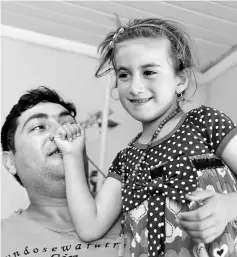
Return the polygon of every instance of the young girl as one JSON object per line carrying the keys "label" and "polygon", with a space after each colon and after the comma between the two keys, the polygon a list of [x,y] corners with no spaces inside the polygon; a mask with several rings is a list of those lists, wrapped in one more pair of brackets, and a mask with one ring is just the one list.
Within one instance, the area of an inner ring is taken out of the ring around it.
{"label": "young girl", "polygon": [[[236,180],[237,168],[237,129],[233,122],[223,113],[215,109],[204,106],[184,113],[181,108],[185,98],[192,72],[193,60],[188,37],[176,22],[159,19],[141,19],[130,22],[127,26],[119,28],[107,36],[100,46],[101,60],[96,76],[102,76],[113,69],[116,75],[116,85],[122,105],[131,116],[142,123],[143,130],[129,143],[128,147],[117,154],[110,169],[108,176],[97,196],[94,200],[88,189],[82,165],[78,173],[79,158],[65,160],[65,167],[68,202],[78,235],[86,241],[91,241],[103,236],[123,211],[122,232],[127,231],[131,236],[131,257],[156,256],[209,257],[237,257],[237,251],[237,206]],[[84,133],[77,140],[81,141],[78,148],[83,149]],[[105,69],[107,64],[111,64],[112,68]]]}

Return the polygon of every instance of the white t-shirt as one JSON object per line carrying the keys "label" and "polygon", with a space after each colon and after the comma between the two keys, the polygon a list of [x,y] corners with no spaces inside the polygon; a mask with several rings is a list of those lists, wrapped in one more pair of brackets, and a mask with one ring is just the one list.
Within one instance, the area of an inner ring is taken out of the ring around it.
{"label": "white t-shirt", "polygon": [[[66,230],[67,231],[54,230],[43,226],[32,220],[27,219],[18,213],[14,213],[10,218],[1,221],[1,228],[2,232],[1,237],[1,256],[4,257],[58,257],[117,257],[120,243],[119,237],[120,227],[120,222],[117,222],[114,226],[102,239],[89,243],[82,242],[77,235],[74,229]],[[125,241],[124,256],[129,257],[129,243]]]}

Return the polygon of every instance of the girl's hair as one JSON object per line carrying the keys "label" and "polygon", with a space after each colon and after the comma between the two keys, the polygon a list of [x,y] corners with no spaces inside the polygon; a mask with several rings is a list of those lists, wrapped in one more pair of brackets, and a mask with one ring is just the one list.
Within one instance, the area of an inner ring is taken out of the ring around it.
{"label": "girl's hair", "polygon": [[[175,73],[177,74],[186,68],[191,70],[194,65],[193,57],[191,49],[191,40],[188,35],[185,31],[180,24],[174,21],[155,18],[151,18],[149,19],[136,19],[129,22],[127,26],[120,26],[117,30],[112,32],[107,35],[103,42],[99,45],[98,50],[101,57],[99,65],[97,70],[95,74],[96,77],[102,77],[115,68],[114,51],[115,53],[116,44],[124,41],[139,38],[156,38],[160,37],[169,39],[170,45],[170,55],[172,59]],[[109,65],[110,67],[106,66]]]}

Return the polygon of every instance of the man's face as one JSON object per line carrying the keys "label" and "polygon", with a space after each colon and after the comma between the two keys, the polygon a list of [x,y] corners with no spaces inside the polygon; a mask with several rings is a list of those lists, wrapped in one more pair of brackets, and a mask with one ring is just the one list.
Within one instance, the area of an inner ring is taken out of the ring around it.
{"label": "man's face", "polygon": [[54,135],[55,132],[58,127],[66,123],[75,123],[76,121],[64,107],[58,104],[50,103],[41,103],[26,111],[18,118],[18,126],[15,135],[15,147],[16,151],[14,155],[14,161],[17,172],[24,185],[28,192],[36,192],[40,194],[44,194],[47,192],[52,192],[52,194],[62,187],[65,189],[64,169],[62,155],[56,151],[57,149],[55,142],[50,140],[50,136]]}

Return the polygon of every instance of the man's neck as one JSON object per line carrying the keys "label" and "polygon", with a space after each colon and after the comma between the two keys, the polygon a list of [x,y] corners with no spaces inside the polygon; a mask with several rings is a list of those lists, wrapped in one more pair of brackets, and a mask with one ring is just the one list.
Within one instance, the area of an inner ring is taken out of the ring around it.
{"label": "man's neck", "polygon": [[67,200],[64,198],[58,199],[60,198],[50,198],[44,197],[40,196],[42,197],[34,198],[30,197],[30,203],[29,207],[21,214],[28,218],[33,220],[43,226],[48,227],[54,229],[62,230],[66,230],[74,228],[68,207]]}

